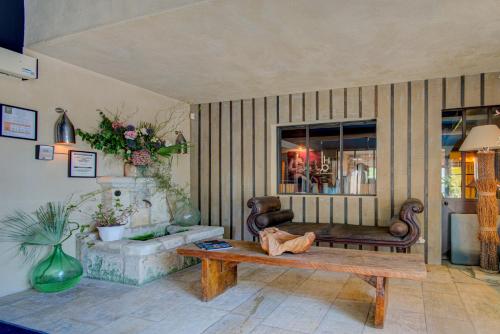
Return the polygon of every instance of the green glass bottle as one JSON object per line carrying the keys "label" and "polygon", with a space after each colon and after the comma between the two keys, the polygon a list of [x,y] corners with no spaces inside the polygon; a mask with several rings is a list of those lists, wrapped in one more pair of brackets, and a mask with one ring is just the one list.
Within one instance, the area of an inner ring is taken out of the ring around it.
{"label": "green glass bottle", "polygon": [[80,280],[83,274],[83,268],[79,261],[75,258],[64,253],[61,243],[54,246],[51,254],[40,262],[33,270],[31,277],[31,283],[33,288],[41,292],[59,292],[74,287]]}

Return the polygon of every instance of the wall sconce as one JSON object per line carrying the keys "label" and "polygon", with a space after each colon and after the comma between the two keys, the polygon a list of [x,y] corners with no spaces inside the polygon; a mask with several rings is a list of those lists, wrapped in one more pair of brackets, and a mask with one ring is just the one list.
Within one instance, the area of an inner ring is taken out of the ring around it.
{"label": "wall sconce", "polygon": [[175,142],[175,144],[180,144],[184,145],[184,147],[180,149],[179,149],[177,153],[182,154],[188,153],[187,152],[187,142],[185,138],[180,130],[176,131],[175,130],[175,134],[177,135]]}
{"label": "wall sconce", "polygon": [[54,138],[55,144],[76,144],[75,134],[75,130],[73,125],[67,115],[67,111],[62,108],[58,107],[54,110],[58,113],[61,114],[55,124],[54,131]]}

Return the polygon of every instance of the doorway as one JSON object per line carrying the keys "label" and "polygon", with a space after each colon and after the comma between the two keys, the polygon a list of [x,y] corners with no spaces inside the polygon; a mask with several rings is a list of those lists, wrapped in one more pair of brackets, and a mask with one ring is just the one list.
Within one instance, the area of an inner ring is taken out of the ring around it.
{"label": "doorway", "polygon": [[[477,193],[473,183],[477,175],[477,161],[475,152],[460,152],[460,146],[472,127],[481,125],[494,124],[500,127],[500,105],[491,105],[489,106],[481,106],[447,109],[442,109],[442,137],[441,160],[441,183],[442,205],[442,256],[444,260],[450,258],[451,242],[450,234],[451,230],[451,214],[476,214]],[[500,152],[496,151],[495,167],[497,179],[500,175]],[[497,189],[497,199],[500,198],[500,193]]]}

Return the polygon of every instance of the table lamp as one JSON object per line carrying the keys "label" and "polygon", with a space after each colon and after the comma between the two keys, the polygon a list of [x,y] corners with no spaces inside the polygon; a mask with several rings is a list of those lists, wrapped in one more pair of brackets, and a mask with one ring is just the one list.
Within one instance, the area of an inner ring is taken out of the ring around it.
{"label": "table lamp", "polygon": [[500,148],[500,129],[495,125],[483,125],[472,128],[460,147],[460,151],[477,151],[478,175],[475,183],[478,196],[477,209],[476,207],[479,225],[479,230],[478,237],[481,243],[480,266],[482,270],[489,272],[498,272],[499,268],[499,262],[497,250],[500,242],[497,230],[498,205],[496,196],[497,182],[495,175],[495,152],[491,150]]}

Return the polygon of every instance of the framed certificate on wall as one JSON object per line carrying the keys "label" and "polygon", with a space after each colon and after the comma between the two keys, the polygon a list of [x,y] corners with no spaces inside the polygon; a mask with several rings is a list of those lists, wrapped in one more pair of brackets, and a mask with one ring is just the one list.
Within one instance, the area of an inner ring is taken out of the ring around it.
{"label": "framed certificate on wall", "polygon": [[0,136],[28,140],[37,140],[37,111],[13,106],[2,104],[0,104],[0,121],[1,125],[0,130]]}
{"label": "framed certificate on wall", "polygon": [[70,150],[68,153],[68,177],[83,178],[96,178],[97,160],[97,154],[94,152],[78,151]]}

